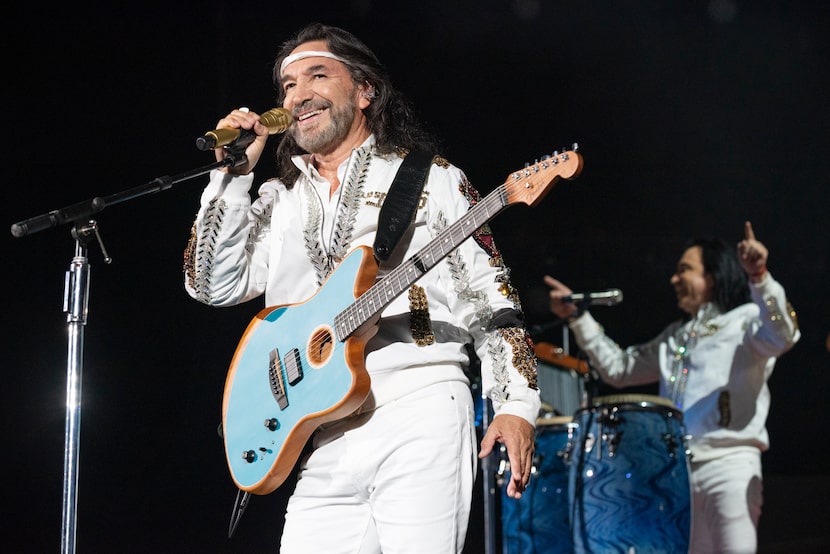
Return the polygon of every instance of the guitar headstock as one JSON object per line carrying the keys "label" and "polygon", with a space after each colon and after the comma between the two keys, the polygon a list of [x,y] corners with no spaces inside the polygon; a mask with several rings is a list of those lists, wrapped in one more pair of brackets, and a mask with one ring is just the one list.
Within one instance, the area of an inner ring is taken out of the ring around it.
{"label": "guitar headstock", "polygon": [[583,166],[582,156],[577,152],[578,145],[574,144],[571,150],[557,151],[538,160],[532,164],[528,164],[523,168],[510,174],[504,184],[509,205],[521,201],[533,207],[542,200],[559,178],[574,179],[580,174]]}

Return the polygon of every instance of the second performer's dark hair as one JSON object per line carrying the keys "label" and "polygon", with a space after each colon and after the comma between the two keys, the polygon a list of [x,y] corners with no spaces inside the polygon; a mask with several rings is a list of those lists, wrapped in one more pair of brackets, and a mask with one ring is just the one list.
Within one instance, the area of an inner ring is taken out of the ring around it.
{"label": "second performer's dark hair", "polygon": [[[353,81],[359,84],[368,85],[373,100],[364,111],[370,132],[375,135],[376,147],[381,153],[388,154],[400,148],[411,150],[420,149],[438,154],[440,146],[438,140],[427,130],[415,114],[414,110],[404,95],[393,86],[386,70],[371,49],[349,32],[339,28],[318,23],[312,23],[301,29],[290,39],[282,44],[274,64],[273,79],[280,106],[284,100],[285,95],[281,82],[280,68],[283,60],[299,45],[307,42],[321,40],[326,41],[330,52],[345,60]],[[306,153],[287,132],[280,142],[277,151],[278,175],[285,185],[291,187],[299,172],[290,160],[291,156]]]}
{"label": "second performer's dark hair", "polygon": [[713,280],[712,301],[724,312],[751,301],[751,296],[748,284],[748,278],[737,257],[735,246],[728,246],[725,241],[719,238],[695,238],[688,243],[687,248],[697,246],[701,248],[704,271],[712,276]]}

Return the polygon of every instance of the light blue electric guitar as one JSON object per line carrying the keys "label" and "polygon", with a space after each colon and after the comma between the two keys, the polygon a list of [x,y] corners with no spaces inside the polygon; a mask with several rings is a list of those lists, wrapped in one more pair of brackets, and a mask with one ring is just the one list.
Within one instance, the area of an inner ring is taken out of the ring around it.
{"label": "light blue electric guitar", "polygon": [[237,347],[227,376],[223,401],[223,431],[226,455],[233,480],[240,490],[261,495],[271,493],[282,484],[293,469],[307,441],[318,426],[350,415],[365,401],[370,389],[370,378],[364,367],[364,345],[374,333],[376,321],[384,308],[479,228],[508,206],[520,202],[534,206],[545,196],[559,178],[573,179],[581,172],[583,161],[575,146],[573,150],[557,153],[511,174],[506,182],[477,203],[460,219],[448,227],[416,254],[375,283],[377,265],[370,247],[359,247],[348,254],[315,295],[301,303],[264,308],[249,324]]}

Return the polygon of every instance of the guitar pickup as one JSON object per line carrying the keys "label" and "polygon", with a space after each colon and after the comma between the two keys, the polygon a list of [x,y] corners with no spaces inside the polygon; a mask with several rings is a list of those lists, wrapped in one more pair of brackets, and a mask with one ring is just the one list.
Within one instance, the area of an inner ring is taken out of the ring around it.
{"label": "guitar pickup", "polygon": [[288,379],[288,383],[293,386],[297,384],[303,377],[302,367],[299,350],[295,348],[289,351],[288,355],[285,357],[284,362]]}
{"label": "guitar pickup", "polygon": [[272,394],[277,402],[280,409],[283,410],[287,408],[289,403],[287,398],[284,378],[278,350],[272,350],[269,354],[269,382]]}

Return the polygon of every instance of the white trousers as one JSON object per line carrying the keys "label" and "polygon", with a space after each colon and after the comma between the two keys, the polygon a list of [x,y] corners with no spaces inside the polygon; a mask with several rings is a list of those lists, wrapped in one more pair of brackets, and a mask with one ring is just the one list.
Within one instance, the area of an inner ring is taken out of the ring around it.
{"label": "white trousers", "polygon": [[471,508],[473,485],[477,468],[477,440],[471,391],[466,383],[454,381],[435,384],[359,416],[336,423],[315,433],[312,453],[303,462],[295,490],[288,502],[280,554],[338,553],[347,554],[456,554],[463,550]]}
{"label": "white trousers", "polygon": [[690,552],[694,554],[754,554],[757,550],[757,530],[763,503],[763,490],[761,460],[761,452],[736,452],[714,460],[691,464],[691,472],[693,492],[692,505],[692,528]]}

